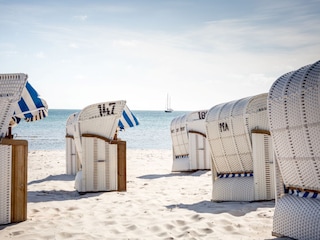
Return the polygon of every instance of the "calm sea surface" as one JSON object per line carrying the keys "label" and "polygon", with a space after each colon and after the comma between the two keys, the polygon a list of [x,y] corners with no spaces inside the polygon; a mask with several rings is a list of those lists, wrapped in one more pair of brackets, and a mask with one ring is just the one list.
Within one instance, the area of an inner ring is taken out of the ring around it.
{"label": "calm sea surface", "polygon": [[[179,111],[175,111],[171,113],[166,113],[163,111],[136,111],[132,111],[139,120],[140,125],[132,128],[129,128],[119,133],[119,137],[127,142],[127,148],[134,149],[171,149],[170,125],[173,118],[184,114],[187,112]],[[28,144],[29,150],[64,150],[65,148],[66,122],[68,118],[72,113],[78,112],[81,110],[68,110],[50,109],[48,117],[42,120],[34,122],[27,122],[21,121],[12,131],[15,136],[15,139],[23,139],[28,140]]]}

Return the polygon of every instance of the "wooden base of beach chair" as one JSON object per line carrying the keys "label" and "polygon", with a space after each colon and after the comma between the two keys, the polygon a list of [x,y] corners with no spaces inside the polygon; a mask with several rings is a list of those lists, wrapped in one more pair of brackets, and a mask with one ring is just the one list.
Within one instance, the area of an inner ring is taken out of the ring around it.
{"label": "wooden base of beach chair", "polygon": [[27,219],[27,168],[28,146],[28,142],[24,140],[2,139],[0,146],[0,224],[4,224],[13,223],[24,221]]}
{"label": "wooden base of beach chair", "polygon": [[318,240],[320,235],[320,199],[304,198],[300,197],[286,194],[277,200],[273,219],[273,229],[272,236],[289,237],[294,239],[305,240]]}
{"label": "wooden base of beach chair", "polygon": [[88,135],[82,137],[82,142],[83,148],[82,155],[82,170],[77,173],[75,181],[75,188],[79,193],[107,191],[126,191],[126,141],[115,141],[109,142],[98,137],[91,137]]}

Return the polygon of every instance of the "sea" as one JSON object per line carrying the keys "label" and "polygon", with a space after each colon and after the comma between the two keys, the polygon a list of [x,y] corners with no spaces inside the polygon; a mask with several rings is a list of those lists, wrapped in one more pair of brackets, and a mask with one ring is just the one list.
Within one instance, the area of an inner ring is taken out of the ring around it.
{"label": "sea", "polygon": [[[170,113],[166,113],[165,111],[131,110],[138,119],[140,124],[139,125],[119,132],[118,137],[127,142],[127,149],[154,149],[167,150],[172,149],[172,144],[170,130],[171,121],[177,117],[186,114],[188,111],[174,111]],[[66,124],[68,117],[72,114],[80,111],[81,110],[63,109],[49,109],[49,113],[47,117],[41,120],[33,122],[28,122],[22,121],[12,129],[12,134],[14,135],[14,139],[23,139],[28,141],[28,151],[41,150],[66,150]]]}

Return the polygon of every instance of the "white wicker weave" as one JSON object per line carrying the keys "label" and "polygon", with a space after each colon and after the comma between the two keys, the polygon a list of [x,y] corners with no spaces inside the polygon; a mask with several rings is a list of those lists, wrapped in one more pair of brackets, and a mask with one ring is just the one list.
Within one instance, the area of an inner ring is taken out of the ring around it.
{"label": "white wicker weave", "polygon": [[[267,94],[261,94],[256,96],[250,97],[218,105],[210,109],[207,115],[206,122],[206,133],[213,159],[212,164],[212,168],[216,170],[218,177],[213,173],[213,188],[212,199],[215,201],[243,201],[266,200],[274,199],[274,185],[272,145],[269,138],[268,132],[269,128],[267,114]],[[219,178],[219,176],[227,174],[232,175],[237,174],[246,175],[250,173],[254,175],[250,177],[236,177],[231,179]],[[252,131],[257,131],[260,131],[254,139]]]}
{"label": "white wicker weave", "polygon": [[280,174],[277,174],[277,187],[283,182],[287,192],[291,192],[295,195],[284,194],[281,198],[277,193],[278,198],[276,202],[273,229],[273,234],[277,236],[285,236],[297,239],[319,239],[320,233],[320,201],[317,197],[320,190],[320,115],[319,107],[320,99],[320,61],[303,67],[295,71],[283,75],[275,81],[270,90],[268,100],[268,109],[271,134],[278,166]]}
{"label": "white wicker weave", "polygon": [[171,132],[173,154],[173,158],[172,171],[184,171],[205,170],[209,170],[211,167],[211,156],[208,143],[206,139],[205,118],[208,110],[197,110],[177,117],[172,120],[170,128]]}
{"label": "white wicker weave", "polygon": [[319,91],[320,75],[320,61],[315,63],[301,68],[296,71],[286,74],[278,79],[273,85],[270,90],[268,101],[268,106],[270,126],[275,149],[276,156],[278,160],[281,173],[286,187],[295,187],[305,189],[320,191],[320,113],[319,109],[320,97]]}
{"label": "white wicker weave", "polygon": [[[17,73],[19,74],[0,74],[0,139],[4,137],[7,133],[14,111],[13,106],[20,100],[22,92],[26,84],[27,80],[27,74]],[[6,224],[11,222],[11,163],[12,159],[11,152],[11,146],[0,145],[0,224]]]}
{"label": "white wicker weave", "polygon": [[117,190],[117,144],[111,144],[101,139],[94,137],[82,137],[83,145],[83,155],[84,160],[82,166],[82,170],[77,173],[75,181],[75,187],[78,192],[89,192],[108,191]]}
{"label": "white wicker weave", "polygon": [[189,147],[189,141],[187,129],[187,114],[185,114],[174,118],[171,122],[170,129],[171,133],[172,145],[173,156],[172,171],[189,171],[190,169]]}
{"label": "white wicker weave", "polygon": [[82,156],[82,141],[81,139],[83,134],[94,134],[99,136],[105,138],[112,140],[113,139],[117,129],[119,120],[121,117],[124,108],[127,102],[121,99],[120,101],[116,101],[99,103],[90,105],[84,108],[81,112],[76,114],[74,118],[74,135],[73,133],[76,148],[78,155],[80,163],[83,161]]}
{"label": "white wicker weave", "polygon": [[[67,121],[66,131],[69,136],[67,139],[71,139],[67,145],[67,170],[72,174],[75,168],[77,172],[75,182],[75,187],[78,192],[92,192],[117,190],[118,185],[117,184],[117,144],[109,144],[113,139],[118,127],[119,120],[121,117],[127,101],[121,100],[120,101],[106,102],[93,104],[85,108],[80,112],[70,116]],[[76,155],[75,155],[73,147],[75,147]]]}
{"label": "white wicker weave", "polygon": [[188,143],[187,122],[186,124],[187,118],[187,114],[184,114],[184,115],[174,118],[171,122],[170,128],[171,130],[172,145],[173,149],[173,153],[175,157],[184,156],[189,154]]}
{"label": "white wicker weave", "polygon": [[0,224],[6,224],[11,222],[11,175],[12,177],[11,168],[11,155],[12,149],[10,145],[0,145]]}
{"label": "white wicker weave", "polygon": [[230,177],[228,178],[220,178],[216,180],[213,182],[212,195],[212,201],[253,201],[255,197],[254,196],[254,181],[253,177]]}
{"label": "white wicker weave", "polygon": [[74,132],[76,121],[76,117],[77,113],[74,113],[69,116],[66,123],[66,173],[72,175],[76,175],[76,174],[80,169],[80,164],[77,153],[74,138]]}
{"label": "white wicker weave", "polygon": [[303,198],[287,194],[282,197],[278,199],[276,203],[273,221],[273,236],[284,236],[289,237],[294,239],[305,240],[318,240],[320,235],[320,200],[317,199]]}
{"label": "white wicker weave", "polygon": [[214,164],[219,174],[227,173],[252,172],[253,170],[252,152],[251,133],[252,129],[269,130],[268,121],[266,109],[267,105],[267,94],[261,94],[256,96],[250,97],[227,103],[218,105],[210,109],[207,115],[206,122],[207,122],[206,127],[207,138],[211,148]]}
{"label": "white wicker weave", "polygon": [[14,110],[12,105],[20,100],[22,92],[26,84],[27,80],[27,74],[17,73],[19,74],[0,74],[0,110],[1,108],[0,117],[0,138],[3,138],[7,133],[10,121],[13,115]]}
{"label": "white wicker weave", "polygon": [[254,200],[270,200],[275,198],[275,187],[274,164],[274,158],[272,144],[270,135],[266,134],[258,133],[252,133],[252,145],[253,153],[254,179],[254,183],[255,195]]}

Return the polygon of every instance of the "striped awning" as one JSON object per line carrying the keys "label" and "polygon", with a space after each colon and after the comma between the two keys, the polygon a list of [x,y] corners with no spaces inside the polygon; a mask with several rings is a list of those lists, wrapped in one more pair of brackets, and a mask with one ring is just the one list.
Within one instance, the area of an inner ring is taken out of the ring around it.
{"label": "striped awning", "polygon": [[14,107],[14,113],[10,125],[13,126],[18,123],[23,119],[28,122],[30,122],[40,120],[48,116],[48,106],[45,100],[41,98],[37,92],[31,85],[28,81],[22,93],[21,98],[18,102]]}
{"label": "striped awning", "polygon": [[121,130],[125,130],[123,129],[133,127],[139,125],[139,122],[137,118],[126,105],[125,107],[122,114],[121,119],[120,117],[118,125],[120,129]]}

